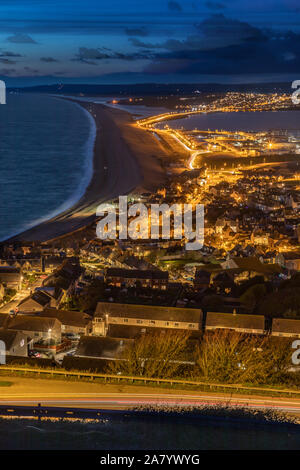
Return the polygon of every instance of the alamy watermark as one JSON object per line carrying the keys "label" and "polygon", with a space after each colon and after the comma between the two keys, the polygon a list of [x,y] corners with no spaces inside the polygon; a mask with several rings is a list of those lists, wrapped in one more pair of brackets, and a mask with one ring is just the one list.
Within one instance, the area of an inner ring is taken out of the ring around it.
{"label": "alamy watermark", "polygon": [[103,217],[97,224],[96,231],[97,237],[103,240],[113,240],[117,239],[125,240],[129,238],[133,240],[143,239],[162,240],[185,240],[185,244],[186,250],[198,250],[202,248],[204,243],[204,205],[200,204],[185,204],[175,203],[171,205],[165,204],[152,204],[148,207],[142,203],[136,203],[128,206],[128,201],[127,196],[120,196],[118,205],[104,203],[98,206],[96,213],[97,217]]}
{"label": "alamy watermark", "polygon": [[4,341],[0,340],[0,365],[2,365],[6,364],[6,345]]}
{"label": "alamy watermark", "polygon": [[0,104],[6,104],[6,85],[4,81],[0,80]]}
{"label": "alamy watermark", "polygon": [[300,80],[295,80],[294,82],[293,80],[291,87],[296,90],[292,93],[292,97],[291,97],[293,104],[297,105],[300,104],[300,97],[298,97],[300,94]]}

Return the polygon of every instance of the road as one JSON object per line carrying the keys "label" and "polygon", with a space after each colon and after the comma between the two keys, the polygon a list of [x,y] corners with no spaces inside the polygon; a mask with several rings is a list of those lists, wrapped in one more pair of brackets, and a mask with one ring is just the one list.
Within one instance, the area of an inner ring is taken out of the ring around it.
{"label": "road", "polygon": [[[0,374],[0,405],[36,405],[40,403],[45,406],[78,407],[83,408],[106,408],[113,409],[126,408],[138,405],[148,405],[161,404],[170,406],[179,405],[184,406],[191,405],[218,404],[236,406],[248,406],[252,408],[270,408],[300,415],[300,398],[291,398],[228,394],[216,392],[211,393],[186,390],[159,388],[150,385],[146,386],[139,385],[99,383],[92,381],[72,381],[64,380],[26,377]],[[8,381],[9,385],[5,386]]]}
{"label": "road", "polygon": [[54,406],[69,407],[92,408],[96,409],[107,408],[117,409],[128,408],[133,406],[144,405],[183,406],[200,405],[225,405],[264,409],[273,409],[295,414],[300,414],[300,400],[281,398],[245,397],[235,397],[225,396],[221,394],[196,394],[190,395],[158,393],[89,393],[61,393],[43,393],[16,395],[1,393],[0,405],[36,405],[39,403],[43,406]]}
{"label": "road", "polygon": [[0,308],[0,314],[3,313],[9,313],[10,311],[15,309],[21,301],[22,300],[29,296],[35,289],[42,286],[42,284],[41,273],[34,273],[39,277],[31,285],[25,288],[25,287],[18,291],[11,301],[5,304],[1,307]]}
{"label": "road", "polygon": [[11,311],[9,310],[14,310],[20,302],[22,300],[28,296],[30,295],[30,289],[23,289],[17,293],[12,300],[4,305],[0,308],[0,313],[8,313]]}

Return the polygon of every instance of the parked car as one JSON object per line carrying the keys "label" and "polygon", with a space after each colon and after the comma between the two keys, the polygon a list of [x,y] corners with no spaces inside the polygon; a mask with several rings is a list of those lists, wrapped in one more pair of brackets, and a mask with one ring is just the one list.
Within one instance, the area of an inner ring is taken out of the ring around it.
{"label": "parked car", "polygon": [[30,350],[28,354],[29,354],[29,357],[38,358],[42,357],[41,356],[41,353],[37,351],[33,350]]}

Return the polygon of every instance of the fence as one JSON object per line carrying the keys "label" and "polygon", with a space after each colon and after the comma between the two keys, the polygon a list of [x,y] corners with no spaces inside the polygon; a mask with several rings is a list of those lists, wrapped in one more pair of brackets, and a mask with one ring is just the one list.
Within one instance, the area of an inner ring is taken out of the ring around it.
{"label": "fence", "polygon": [[101,379],[106,383],[115,381],[119,382],[122,381],[134,383],[135,382],[139,382],[143,384],[164,384],[172,386],[177,385],[189,386],[202,388],[210,390],[217,390],[225,392],[247,392],[268,394],[275,393],[300,396],[300,390],[273,388],[253,387],[236,384],[220,384],[196,381],[192,381],[176,379],[172,379],[152,378],[140,376],[139,377],[107,374],[102,374],[90,372],[73,371],[49,369],[30,368],[22,367],[12,367],[5,365],[0,365],[0,371],[14,372],[31,373],[39,375],[49,375],[52,377],[74,377],[78,379],[85,378],[92,380],[97,379]]}

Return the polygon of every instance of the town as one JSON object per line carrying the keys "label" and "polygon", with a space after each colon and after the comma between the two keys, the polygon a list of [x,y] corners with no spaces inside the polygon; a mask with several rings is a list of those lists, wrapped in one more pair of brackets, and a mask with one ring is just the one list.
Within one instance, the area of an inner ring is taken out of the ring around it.
{"label": "town", "polygon": [[[246,133],[226,133],[226,144],[224,133],[186,132],[154,127],[152,123],[167,121],[169,116],[158,116],[135,121],[134,125],[144,127],[148,132],[157,134],[162,146],[171,144],[178,152],[172,160],[164,163],[168,177],[166,183],[153,192],[131,193],[127,199],[132,203],[157,204],[204,205],[204,244],[200,250],[188,251],[185,246],[186,240],[173,237],[154,239],[149,236],[100,240],[95,233],[99,218],[87,227],[47,242],[7,242],[2,244],[0,260],[0,339],[7,345],[6,361],[15,363],[42,360],[53,366],[79,370],[114,371],[131,348],[150,335],[158,341],[158,335],[166,340],[170,334],[181,335],[181,344],[188,344],[186,360],[191,364],[195,360],[194,353],[205,336],[222,332],[283,341],[290,338],[300,338],[300,248],[300,213],[298,143],[293,143],[294,151],[283,152],[277,141],[289,138],[285,131],[265,133],[259,137]],[[211,108],[235,106],[250,108],[284,106],[286,96],[253,97],[253,102],[230,93]],[[231,155],[236,143],[228,143],[230,139],[241,144],[236,154]],[[204,156],[198,146],[207,145]],[[260,143],[261,148],[253,148],[252,141]],[[163,218],[158,218],[161,230]],[[114,203],[117,211],[118,199]]]}

